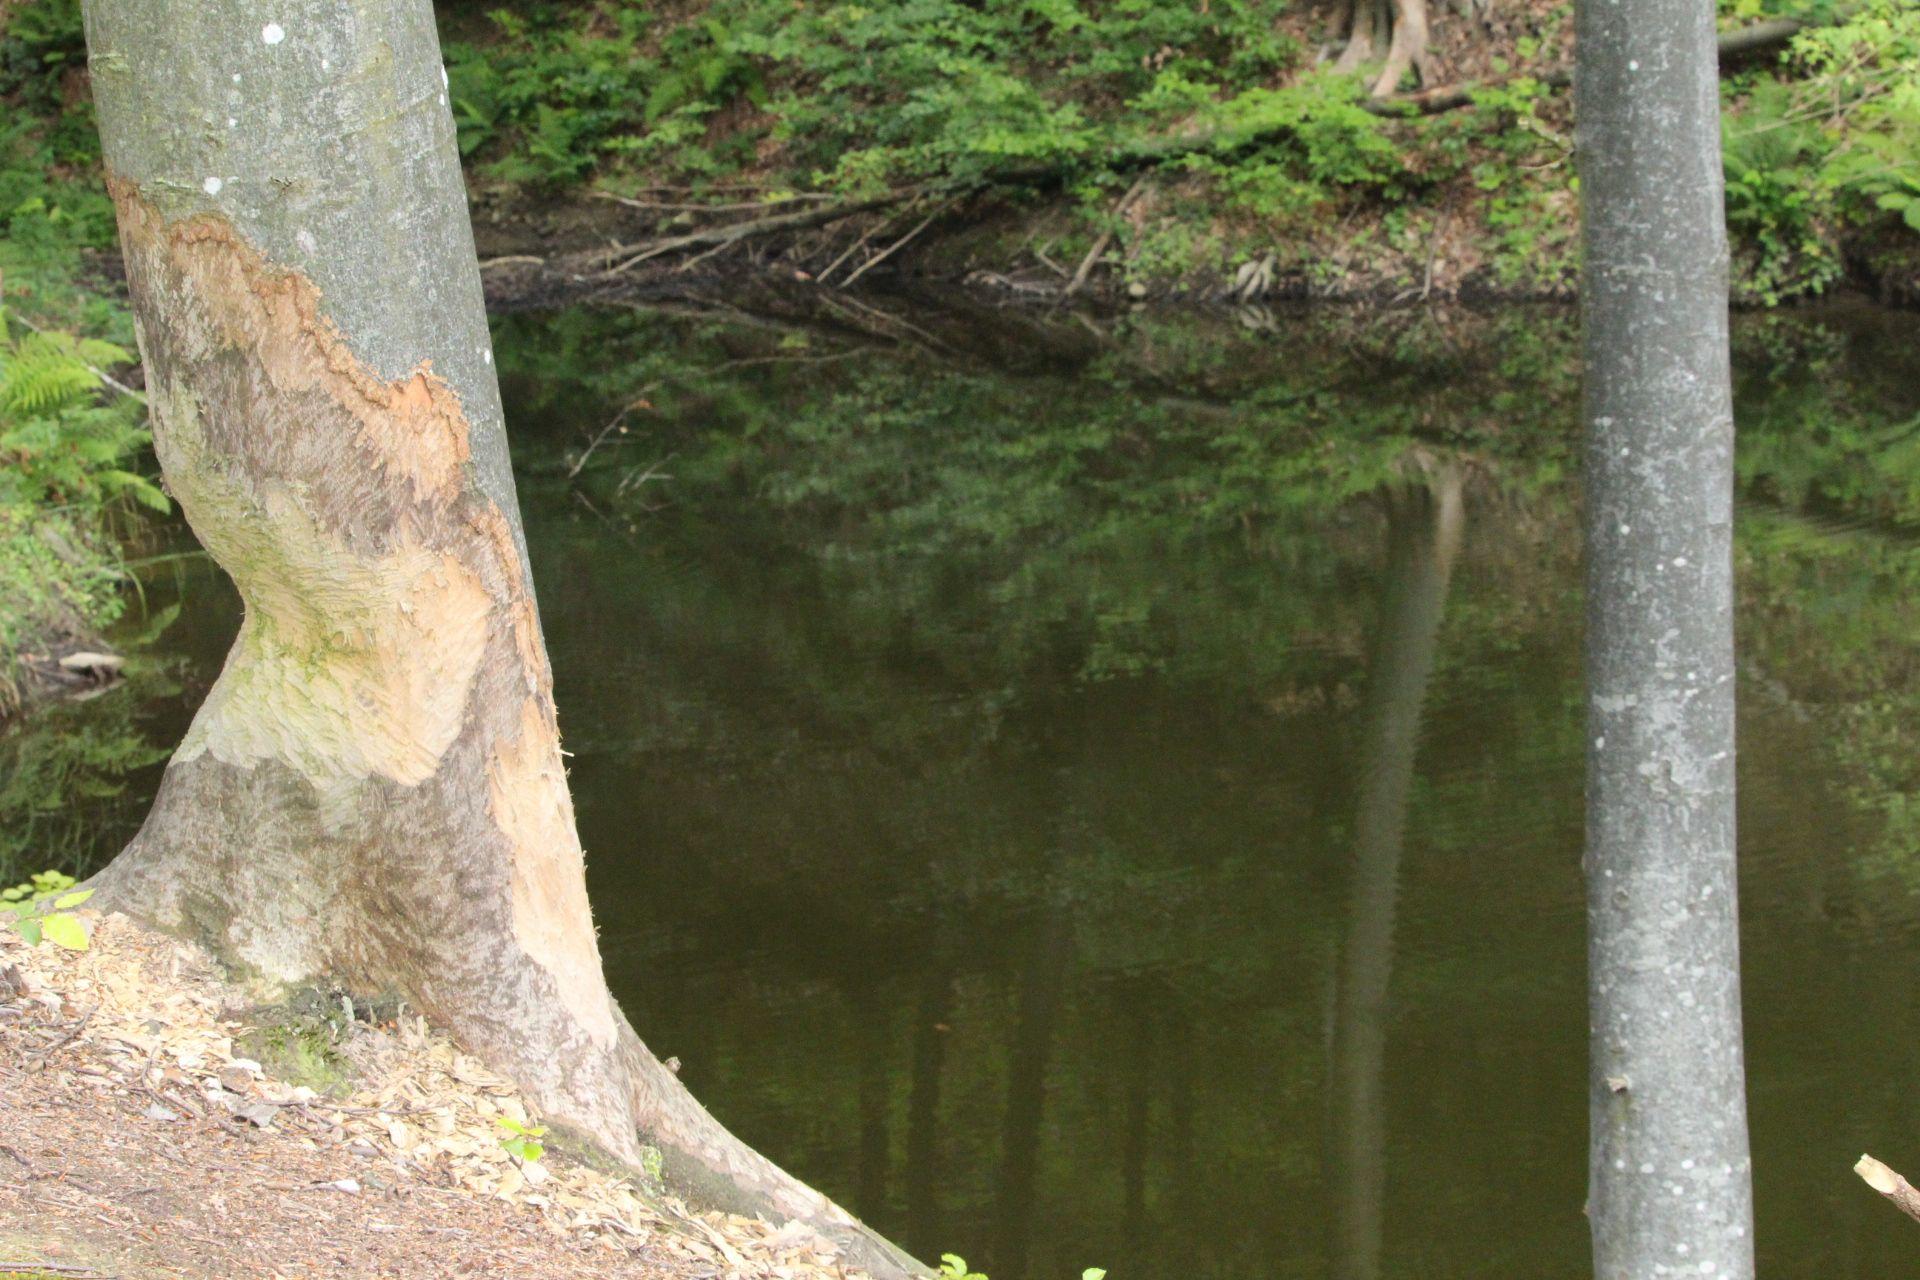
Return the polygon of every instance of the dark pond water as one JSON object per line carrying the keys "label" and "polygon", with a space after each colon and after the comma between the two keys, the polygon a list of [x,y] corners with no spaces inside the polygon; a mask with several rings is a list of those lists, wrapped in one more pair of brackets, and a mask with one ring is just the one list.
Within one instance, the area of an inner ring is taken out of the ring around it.
{"label": "dark pond water", "polygon": [[[951,1249],[1000,1280],[1110,1268],[1111,1277],[1575,1277],[1586,1273],[1579,621],[1573,328],[1561,312],[1378,321],[1324,314],[1088,322],[976,316],[876,299],[822,313],[612,309],[502,319],[496,341],[606,964],[635,1024],[727,1124],[927,1257]],[[1920,1105],[1905,1066],[1920,1023],[1920,377],[1913,318],[1836,310],[1741,325],[1741,860],[1760,1257],[1767,1276],[1876,1277],[1912,1269],[1913,1234],[1848,1172],[1861,1149],[1920,1167]],[[0,743],[0,858],[96,863],[137,823],[167,746],[213,675],[238,615],[204,560],[155,562],[129,632],[163,626],[129,687],[37,718]]]}

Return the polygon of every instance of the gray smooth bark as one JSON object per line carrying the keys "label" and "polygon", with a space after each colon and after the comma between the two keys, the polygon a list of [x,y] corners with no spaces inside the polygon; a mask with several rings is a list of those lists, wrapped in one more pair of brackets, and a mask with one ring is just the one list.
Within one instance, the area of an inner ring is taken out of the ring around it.
{"label": "gray smooth bark", "polygon": [[1736,906],[1731,515],[1733,446],[1717,68],[1712,0],[1580,0],[1577,22],[1576,101],[1586,249],[1582,285],[1586,381],[1588,778],[1587,857],[1591,1047],[1590,1213],[1597,1280],[1683,1275],[1745,1280],[1753,1275],[1750,1163],[1745,1110]]}
{"label": "gray smooth bark", "polygon": [[100,879],[101,901],[205,941],[233,964],[286,985],[321,980],[403,995],[520,1083],[549,1117],[639,1164],[655,1151],[670,1185],[700,1204],[809,1222],[881,1276],[920,1270],[825,1199],[728,1135],[639,1041],[604,985],[507,454],[492,358],[431,5],[428,1],[86,0],[87,38],[109,187],[115,199],[163,474],[197,535],[238,586],[247,611],[232,653],[168,769],[145,828]]}

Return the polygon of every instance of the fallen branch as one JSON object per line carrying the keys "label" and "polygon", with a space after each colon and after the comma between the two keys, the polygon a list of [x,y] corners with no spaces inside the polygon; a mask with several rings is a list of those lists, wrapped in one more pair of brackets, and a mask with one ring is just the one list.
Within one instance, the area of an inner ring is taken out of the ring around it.
{"label": "fallen branch", "polygon": [[798,193],[768,200],[715,204],[705,204],[693,202],[663,202],[647,201],[603,191],[591,192],[593,198],[611,201],[627,207],[648,211],[719,214],[724,213],[762,211],[796,203],[814,203],[833,200],[833,195],[825,193]]}
{"label": "fallen branch", "polygon": [[617,245],[597,255],[603,259],[624,258],[604,271],[605,276],[619,275],[640,263],[662,255],[692,248],[726,247],[748,238],[821,226],[864,212],[901,204],[922,194],[920,187],[892,191],[876,197],[841,202],[811,209],[730,223],[648,243]]}
{"label": "fallen branch", "polygon": [[914,227],[892,244],[851,272],[842,287],[850,286],[869,270],[883,261],[914,238],[937,218],[949,210],[963,198],[966,192],[955,196],[933,210]]}
{"label": "fallen branch", "polygon": [[1920,1190],[1916,1190],[1905,1178],[1880,1161],[1864,1153],[1854,1167],[1855,1172],[1871,1187],[1916,1221],[1920,1221]]}
{"label": "fallen branch", "polygon": [[[1094,267],[1113,239],[1114,231],[1110,226],[1102,232],[1081,262],[1061,295],[1062,302],[1070,298],[1084,286]],[[1146,183],[1147,178],[1143,176],[1134,182],[1115,207],[1113,217],[1116,222],[1124,216]]]}

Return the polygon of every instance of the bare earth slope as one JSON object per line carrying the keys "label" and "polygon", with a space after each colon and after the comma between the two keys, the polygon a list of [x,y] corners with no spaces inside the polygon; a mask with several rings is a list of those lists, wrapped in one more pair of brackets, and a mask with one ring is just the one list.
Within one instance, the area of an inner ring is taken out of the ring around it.
{"label": "bare earth slope", "polygon": [[340,1017],[330,1057],[352,1076],[324,1094],[271,1077],[239,1049],[248,1020],[225,1012],[242,1004],[201,952],[115,916],[92,920],[93,948],[81,954],[27,946],[0,929],[0,1280],[17,1274],[214,1279],[338,1277],[421,1280],[451,1277],[644,1277],[648,1280],[808,1280],[859,1275],[837,1264],[831,1247],[800,1228],[691,1212],[647,1191],[641,1176],[615,1176],[550,1153],[530,1163],[504,1149],[513,1132],[501,1121],[534,1124],[512,1088],[404,1012],[377,1026]]}

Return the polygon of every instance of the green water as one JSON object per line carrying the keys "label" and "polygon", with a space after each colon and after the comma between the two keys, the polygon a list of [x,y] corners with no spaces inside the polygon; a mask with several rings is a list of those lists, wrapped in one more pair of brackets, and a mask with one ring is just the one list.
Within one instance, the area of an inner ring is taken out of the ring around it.
{"label": "green water", "polygon": [[[925,1256],[954,1250],[998,1280],[1074,1276],[1091,1264],[1134,1278],[1582,1276],[1586,1259],[1576,374],[1570,316],[1543,310],[1452,320],[1305,315],[1052,321],[879,300],[806,308],[604,309],[502,319],[496,341],[603,952],[615,990],[652,1046],[739,1134]],[[1844,309],[1740,326],[1741,842],[1750,1083],[1763,1274],[1871,1278],[1911,1268],[1913,1233],[1848,1172],[1861,1149],[1920,1168],[1920,1118],[1903,1053],[1920,1033],[1920,541],[1920,346],[1911,317]],[[83,865],[108,855],[140,815],[158,771],[138,754],[173,738],[217,669],[236,606],[203,561],[152,570],[152,607],[185,601],[128,688],[30,722],[0,743],[0,856]],[[570,475],[590,439],[634,398],[645,400]]]}

